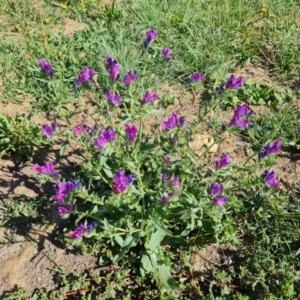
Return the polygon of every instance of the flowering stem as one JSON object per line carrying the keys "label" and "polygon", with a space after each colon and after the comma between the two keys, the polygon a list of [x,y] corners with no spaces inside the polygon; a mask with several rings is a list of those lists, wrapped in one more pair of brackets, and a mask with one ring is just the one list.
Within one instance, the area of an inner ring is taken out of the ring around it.
{"label": "flowering stem", "polygon": [[256,153],[255,153],[251,155],[246,161],[243,165],[244,166],[246,166],[249,161],[255,156],[258,154]]}

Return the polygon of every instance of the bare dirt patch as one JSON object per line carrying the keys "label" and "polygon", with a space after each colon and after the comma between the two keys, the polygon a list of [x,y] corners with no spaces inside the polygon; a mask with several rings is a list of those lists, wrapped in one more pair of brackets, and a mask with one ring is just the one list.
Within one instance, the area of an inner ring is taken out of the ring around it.
{"label": "bare dirt patch", "polygon": [[65,36],[71,36],[77,32],[82,31],[85,29],[85,25],[75,20],[67,18],[65,21],[65,23],[64,27],[63,32]]}

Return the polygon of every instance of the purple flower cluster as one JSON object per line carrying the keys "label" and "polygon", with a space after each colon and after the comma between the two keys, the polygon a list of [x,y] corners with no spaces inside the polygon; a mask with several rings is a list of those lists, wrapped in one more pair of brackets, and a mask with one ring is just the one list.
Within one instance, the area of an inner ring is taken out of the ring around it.
{"label": "purple flower cluster", "polygon": [[92,232],[92,231],[96,226],[97,225],[96,222],[92,222],[91,224],[87,226],[83,224],[80,224],[78,225],[76,230],[74,231],[70,231],[68,234],[68,235],[70,238],[74,238],[78,239],[82,237],[84,234],[88,234]]}
{"label": "purple flower cluster", "polygon": [[113,191],[117,194],[121,194],[126,191],[126,190],[136,177],[136,176],[131,174],[127,176],[125,176],[125,172],[122,170],[120,170],[116,172],[113,178],[113,188],[112,186]]}
{"label": "purple flower cluster", "polygon": [[238,106],[236,110],[234,112],[234,116],[232,120],[230,121],[229,125],[232,126],[237,126],[241,128],[242,129],[246,129],[249,124],[250,120],[249,120],[254,111],[250,110],[248,104],[245,103],[245,104]]}
{"label": "purple flower cluster", "polygon": [[73,84],[73,89],[76,90],[78,85],[81,84],[88,83],[86,82],[92,81],[94,73],[95,73],[94,69],[90,69],[86,66],[84,66],[79,77],[75,77]]}
{"label": "purple flower cluster", "polygon": [[223,153],[220,159],[221,160],[216,161],[215,164],[215,168],[218,169],[228,166],[230,162],[230,158],[229,154]]}
{"label": "purple flower cluster", "polygon": [[146,32],[146,38],[144,42],[144,46],[147,50],[148,49],[149,45],[153,40],[157,38],[158,35],[156,30],[154,29],[150,29],[150,30]]}
{"label": "purple flower cluster", "polygon": [[274,188],[278,189],[280,186],[276,179],[276,174],[274,170],[270,172],[267,169],[263,174],[262,176],[265,178],[265,182],[267,187],[270,188]]}
{"label": "purple flower cluster", "polygon": [[120,68],[119,65],[115,59],[114,60],[111,56],[107,56],[109,57],[106,57],[106,61],[108,65],[108,71],[110,76],[113,81],[117,81],[119,79],[120,75],[119,70],[120,72]]}
{"label": "purple flower cluster", "polygon": [[137,72],[135,71],[129,71],[129,72],[126,76],[125,74],[124,80],[124,84],[128,86],[132,85],[137,79]]}
{"label": "purple flower cluster", "polygon": [[48,74],[50,78],[52,78],[54,73],[52,67],[51,63],[47,62],[44,58],[40,59],[39,58],[38,63],[39,67]]}
{"label": "purple flower cluster", "polygon": [[158,95],[154,93],[153,95],[150,91],[147,90],[142,101],[142,105],[144,105],[150,102],[153,102],[157,100],[158,99]]}
{"label": "purple flower cluster", "polygon": [[245,80],[245,78],[241,77],[236,78],[234,74],[232,74],[228,80],[226,84],[226,89],[237,89],[241,88],[244,84]]}
{"label": "purple flower cluster", "polygon": [[121,101],[121,100],[120,96],[119,96],[115,94],[113,94],[113,93],[110,89],[106,95],[107,96],[107,100],[111,103],[116,107],[118,107],[120,105]]}
{"label": "purple flower cluster", "polygon": [[56,124],[54,123],[53,123],[49,126],[48,124],[44,124],[42,127],[42,133],[48,138],[50,138],[53,134],[56,128]]}
{"label": "purple flower cluster", "polygon": [[[176,189],[172,192],[171,196],[168,196],[164,195],[161,200],[162,200],[163,203],[168,203],[172,197],[174,197],[182,191],[180,189]],[[179,176],[176,176],[169,181],[169,182],[172,186],[176,187],[176,188],[181,186],[181,182],[180,181]],[[166,183],[169,180],[169,176],[166,174],[162,174],[162,182]]]}
{"label": "purple flower cluster", "polygon": [[273,153],[275,153],[279,151],[280,151],[281,145],[282,145],[281,141],[277,140],[274,141],[274,142],[266,146],[263,152],[260,152],[258,155],[260,159],[265,157]]}
{"label": "purple flower cluster", "polygon": [[173,112],[170,118],[166,121],[162,121],[161,124],[162,130],[171,130],[178,126],[178,127],[182,127],[183,126],[185,122],[185,118],[183,117],[182,117],[178,119],[177,113],[175,112]]}
{"label": "purple flower cluster", "polygon": [[102,129],[101,130],[97,139],[95,139],[94,144],[94,145],[98,147],[100,151],[102,151],[107,143],[110,142],[114,142],[116,138],[116,131],[112,129],[110,130],[104,131],[106,130]]}
{"label": "purple flower cluster", "polygon": [[57,183],[57,189],[58,187],[57,193],[51,198],[56,201],[61,205],[65,203],[65,200],[69,193],[76,188],[80,188],[81,184],[80,183],[73,180],[70,180],[65,183],[65,184],[58,182]]}
{"label": "purple flower cluster", "polygon": [[138,126],[129,124],[126,124],[125,126],[125,130],[127,135],[127,139],[128,138],[130,142],[134,142],[136,138],[138,131]]}
{"label": "purple flower cluster", "polygon": [[211,195],[214,197],[214,204],[220,206],[218,207],[223,207],[224,204],[228,201],[228,197],[225,195],[219,195],[222,193],[223,189],[223,184],[218,184],[212,183],[211,188],[210,186],[211,191]]}

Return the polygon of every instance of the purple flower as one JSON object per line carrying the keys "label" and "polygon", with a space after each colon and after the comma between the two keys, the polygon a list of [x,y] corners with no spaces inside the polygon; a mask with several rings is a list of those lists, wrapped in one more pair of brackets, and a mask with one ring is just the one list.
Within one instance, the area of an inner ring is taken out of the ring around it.
{"label": "purple flower", "polygon": [[179,117],[178,124],[179,127],[183,127],[183,126],[185,122],[185,118],[183,117],[181,117],[180,119]]}
{"label": "purple flower", "polygon": [[112,103],[115,107],[118,107],[120,104],[121,100],[120,96],[113,94],[113,93],[110,89],[106,95],[107,96],[107,100]]}
{"label": "purple flower", "polygon": [[234,116],[232,120],[230,121],[229,125],[232,126],[237,126],[243,129],[247,128],[250,122],[249,119],[253,113],[253,111],[251,110],[249,110],[249,108],[248,104],[245,103],[245,104],[238,106],[236,110],[234,112]]}
{"label": "purple flower", "polygon": [[173,112],[171,117],[166,121],[164,122],[163,120],[161,123],[162,130],[169,130],[173,129],[177,126],[178,120],[176,112]]}
{"label": "purple flower", "polygon": [[229,89],[236,89],[240,88],[244,85],[245,79],[242,77],[236,78],[233,73],[228,80],[226,84],[226,88]]}
{"label": "purple flower", "polygon": [[176,144],[178,143],[179,139],[177,134],[175,134],[171,139],[172,142]]}
{"label": "purple flower", "polygon": [[237,126],[241,128],[242,129],[248,128],[247,127],[250,121],[247,119],[244,120],[237,116],[234,116],[231,120],[229,124],[231,126]]}
{"label": "purple flower", "polygon": [[105,138],[108,142],[114,142],[116,138],[116,131],[112,129],[108,130],[106,131],[108,132],[103,131],[103,136],[101,131],[100,136],[101,137]]}
{"label": "purple flower", "polygon": [[37,165],[39,164],[34,164],[34,170],[41,174],[52,175],[55,177],[57,177],[59,176],[57,172],[55,171],[53,162],[50,161],[43,166]]}
{"label": "purple flower", "polygon": [[155,39],[156,37],[157,39],[158,34],[157,36],[157,31],[154,29],[150,29],[150,30],[146,32],[146,40],[144,42],[144,47],[147,49],[151,41]]}
{"label": "purple flower", "polygon": [[214,204],[217,205],[222,208],[224,204],[228,201],[228,197],[224,195],[218,195],[214,200]]}
{"label": "purple flower", "polygon": [[96,227],[97,223],[95,222],[93,222],[87,226],[86,229],[86,233],[91,233],[92,230]]}
{"label": "purple flower", "polygon": [[165,157],[165,162],[167,165],[171,163],[171,158],[168,156]]}
{"label": "purple flower", "polygon": [[125,126],[125,130],[128,138],[130,140],[128,141],[134,142],[136,138],[138,131],[138,127],[135,125],[126,124]]}
{"label": "purple flower", "polygon": [[272,171],[266,175],[266,186],[269,188],[279,188],[280,186],[276,179],[276,175],[275,171]]}
{"label": "purple flower", "polygon": [[73,204],[70,204],[66,205],[66,207],[58,207],[58,212],[60,216],[63,216],[72,210],[74,210],[74,206],[75,207]]}
{"label": "purple flower", "polygon": [[279,151],[281,147],[282,143],[280,142],[282,141],[276,140],[274,142],[266,146],[264,151],[259,153],[259,155],[258,153],[259,158],[263,158],[271,154],[271,153],[275,153]]}
{"label": "purple flower", "polygon": [[98,147],[101,152],[104,148],[107,142],[114,142],[116,138],[116,131],[112,129],[107,131],[106,131],[103,129],[102,128],[99,134],[99,137],[94,141],[94,145]]}
{"label": "purple flower", "polygon": [[66,194],[62,193],[58,193],[51,198],[56,201],[61,205],[64,204],[65,200],[67,196]]}
{"label": "purple flower", "polygon": [[107,62],[109,69],[112,65],[117,64],[117,62],[114,58],[110,57],[112,56],[107,56],[106,58],[106,62]]}
{"label": "purple flower", "polygon": [[58,202],[60,203],[58,204],[62,204],[64,203],[66,198],[70,192],[76,188],[80,188],[81,184],[80,183],[73,180],[70,180],[65,183],[65,184],[58,182],[57,183],[57,187],[58,189],[57,194],[52,197],[52,199]]}
{"label": "purple flower", "polygon": [[173,179],[171,179],[170,183],[174,186],[180,186],[181,184],[178,176],[174,177]]}
{"label": "purple flower", "polygon": [[166,204],[167,203],[169,202],[170,198],[171,197],[163,196],[161,200],[162,200],[162,202]]}
{"label": "purple flower", "polygon": [[74,135],[80,135],[84,133],[86,133],[91,136],[93,135],[94,131],[94,129],[88,126],[85,126],[81,124],[78,125],[73,128],[73,131]]}
{"label": "purple flower", "polygon": [[75,231],[70,231],[68,234],[69,237],[78,239],[80,238],[85,234],[89,234],[95,228],[97,224],[96,222],[92,222],[92,223],[86,226],[83,224],[82,223],[78,225]]}
{"label": "purple flower", "polygon": [[228,166],[230,162],[230,158],[229,154],[223,153],[220,160],[215,162],[215,168],[218,169]]}
{"label": "purple flower", "polygon": [[38,63],[40,68],[46,72],[49,76],[51,79],[53,76],[53,74],[52,65],[43,58],[41,59],[39,59]]}
{"label": "purple flower", "polygon": [[46,124],[45,123],[42,127],[42,133],[48,138],[50,138],[53,134],[56,128],[56,124],[54,123],[52,123],[51,126],[50,126]]}
{"label": "purple flower", "polygon": [[196,81],[201,82],[203,79],[204,78],[204,74],[200,73],[192,73],[190,79],[191,82],[195,82]]}
{"label": "purple flower", "polygon": [[79,83],[84,84],[82,83],[86,83],[92,80],[93,76],[95,72],[93,69],[90,69],[86,66],[84,66],[81,72],[81,76],[79,78]]}
{"label": "purple flower", "polygon": [[91,81],[95,72],[93,69],[90,69],[86,66],[84,66],[79,77],[75,77],[73,85],[74,90],[76,90],[76,89],[79,84],[83,84],[88,82]]}
{"label": "purple flower", "polygon": [[129,71],[129,72],[124,78],[124,84],[128,86],[129,86],[134,82],[136,81],[137,77],[137,72],[135,71]]}
{"label": "purple flower", "polygon": [[62,193],[68,195],[74,188],[75,190],[76,184],[76,182],[72,180],[67,181],[65,184],[58,182],[57,181],[58,194]]}
{"label": "purple flower", "polygon": [[68,234],[68,235],[70,238],[74,238],[78,239],[82,237],[84,233],[85,232],[80,230],[76,230],[74,231],[70,231]]}
{"label": "purple flower", "polygon": [[168,180],[168,175],[166,174],[162,174],[162,181],[165,182]]}
{"label": "purple flower", "polygon": [[223,184],[218,184],[212,183],[211,188],[210,186],[211,191],[211,195],[214,196],[221,193],[223,189]]}
{"label": "purple flower", "polygon": [[111,79],[115,81],[119,79],[120,76],[119,71],[119,66],[116,62],[115,64],[112,64],[109,69],[109,74],[111,78]]}
{"label": "purple flower", "polygon": [[239,106],[238,106],[236,110],[234,111],[234,115],[238,117],[248,116],[249,112],[249,107],[247,103],[244,104]]}
{"label": "purple flower", "polygon": [[82,124],[80,124],[76,126],[73,128],[73,131],[74,135],[79,135],[83,133],[84,131],[85,133],[85,129]]}
{"label": "purple flower", "polygon": [[155,94],[152,94],[148,91],[147,90],[142,101],[142,105],[144,105],[150,102],[153,102],[157,100],[158,99],[158,95],[154,93]]}
{"label": "purple flower", "polygon": [[171,59],[170,56],[170,49],[168,47],[164,47],[162,51],[162,54],[167,61],[169,61]]}
{"label": "purple flower", "polygon": [[125,174],[123,170],[120,170],[116,172],[113,178],[113,183],[114,183],[112,188],[113,190],[116,194],[120,194],[124,192],[136,177],[136,176],[131,174],[127,176],[125,176]]}
{"label": "purple flower", "polygon": [[99,149],[101,152],[104,148],[107,142],[107,140],[101,138],[97,138],[96,140],[95,138],[94,145],[99,148]]}

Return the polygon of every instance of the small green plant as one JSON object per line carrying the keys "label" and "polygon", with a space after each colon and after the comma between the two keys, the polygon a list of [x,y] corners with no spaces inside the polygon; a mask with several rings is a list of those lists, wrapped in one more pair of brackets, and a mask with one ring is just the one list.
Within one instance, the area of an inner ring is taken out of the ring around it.
{"label": "small green plant", "polygon": [[42,146],[51,144],[51,140],[48,139],[42,134],[40,125],[36,124],[32,124],[24,114],[19,114],[17,113],[14,117],[10,117],[3,114],[0,115],[0,152],[2,155],[6,153],[11,153],[15,161],[18,165],[23,159],[32,160],[33,157],[34,147]]}

